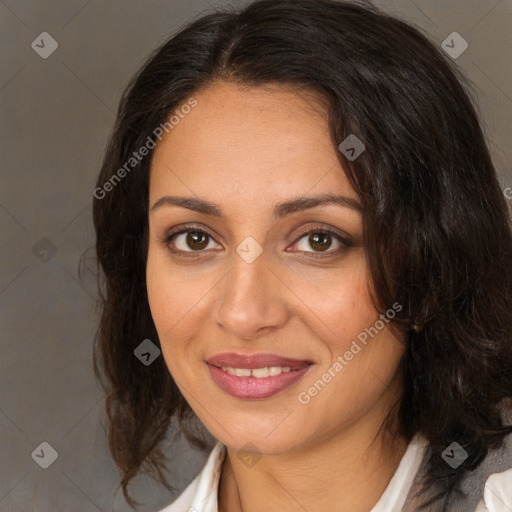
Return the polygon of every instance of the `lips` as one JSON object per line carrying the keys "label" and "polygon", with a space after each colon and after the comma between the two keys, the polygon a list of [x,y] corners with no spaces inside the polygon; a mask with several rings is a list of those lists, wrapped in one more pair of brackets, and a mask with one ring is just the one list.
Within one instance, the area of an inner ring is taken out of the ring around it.
{"label": "lips", "polygon": [[[269,354],[242,355],[233,353],[223,353],[208,359],[207,364],[211,378],[221,390],[236,398],[250,400],[268,398],[290,387],[302,378],[310,369],[313,364],[311,361],[290,358]],[[264,373],[255,377],[254,370],[268,368],[271,374]]]}
{"label": "lips", "polygon": [[234,353],[222,353],[214,356],[206,361],[207,363],[218,368],[229,367],[244,369],[251,369],[269,367],[289,367],[293,369],[301,369],[313,363],[310,361],[284,357],[272,354],[256,354],[251,356],[247,355],[242,355]]}

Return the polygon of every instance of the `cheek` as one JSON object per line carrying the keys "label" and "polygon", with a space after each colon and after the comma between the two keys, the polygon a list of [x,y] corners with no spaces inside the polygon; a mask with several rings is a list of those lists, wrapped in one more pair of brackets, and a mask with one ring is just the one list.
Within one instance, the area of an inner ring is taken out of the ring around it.
{"label": "cheek", "polygon": [[194,313],[193,308],[207,291],[209,284],[207,279],[195,279],[193,266],[187,267],[181,270],[171,267],[166,251],[150,246],[146,270],[146,280],[148,299],[153,319],[159,333],[164,335],[162,342],[170,335],[176,326],[185,319],[189,312]]}
{"label": "cheek", "polygon": [[340,288],[337,295],[325,300],[326,307],[324,319],[330,330],[330,336],[325,340],[329,345],[331,361],[337,360],[339,355],[343,357],[345,368],[344,372],[348,377],[357,379],[364,374],[382,375],[384,381],[388,380],[392,375],[403,352],[403,345],[400,340],[395,337],[388,325],[394,314],[390,317],[382,317],[374,306],[366,279],[361,276],[351,276],[347,281],[345,286]]}
{"label": "cheek", "polygon": [[[187,314],[192,308],[197,299],[197,289],[191,287],[189,281],[182,279],[178,279],[175,273],[168,271],[168,263],[162,255],[155,251],[149,250],[146,274],[147,295],[152,317],[157,330],[164,355],[167,359],[168,353],[181,349],[179,341],[184,337],[176,335],[184,325]],[[176,340],[172,344],[170,340]]]}
{"label": "cheek", "polygon": [[308,297],[304,302],[308,304],[311,318],[315,317],[321,321],[319,336],[329,343],[331,351],[344,352],[346,345],[350,345],[351,341],[365,328],[373,324],[379,316],[372,302],[369,289],[367,269],[363,257],[354,258],[336,271],[317,280],[314,286],[309,286]]}
{"label": "cheek", "polygon": [[200,357],[200,340],[205,338],[200,334],[207,326],[207,322],[210,317],[208,310],[211,298],[210,293],[218,280],[218,276],[197,271],[193,265],[172,269],[165,251],[149,249],[146,271],[146,280],[148,299],[152,317],[159,337],[162,353],[171,374],[179,380],[188,375],[194,375],[194,366]]}
{"label": "cheek", "polygon": [[[404,344],[392,334],[386,321],[382,320],[372,301],[369,276],[363,257],[356,261],[352,260],[350,266],[340,268],[339,273],[334,273],[330,282],[324,281],[310,287],[308,295],[310,310],[310,329],[322,343],[317,353],[322,354],[320,369],[308,379],[308,386],[315,386],[315,382],[323,378],[324,372],[331,372],[324,376],[330,390],[321,393],[323,397],[316,401],[323,406],[332,407],[334,395],[340,400],[340,407],[355,412],[360,407],[364,407],[383,391],[392,379],[404,351]],[[393,310],[393,315],[386,318],[389,322],[395,315]]]}
{"label": "cheek", "polygon": [[365,327],[371,322],[374,322],[377,313],[372,303],[365,283],[356,278],[349,278],[336,290],[325,293],[316,297],[318,308],[322,312],[323,318],[331,329],[343,338],[351,337]]}

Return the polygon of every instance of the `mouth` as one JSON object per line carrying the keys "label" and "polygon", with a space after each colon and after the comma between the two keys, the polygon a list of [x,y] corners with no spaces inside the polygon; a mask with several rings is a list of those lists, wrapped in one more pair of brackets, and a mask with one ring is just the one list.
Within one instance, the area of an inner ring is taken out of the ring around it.
{"label": "mouth", "polygon": [[223,391],[236,398],[249,399],[258,399],[267,398],[280,392],[294,384],[305,375],[313,364],[312,361],[287,358],[271,354],[259,354],[251,356],[229,353],[231,354],[220,354],[209,359],[207,363],[212,379]]}

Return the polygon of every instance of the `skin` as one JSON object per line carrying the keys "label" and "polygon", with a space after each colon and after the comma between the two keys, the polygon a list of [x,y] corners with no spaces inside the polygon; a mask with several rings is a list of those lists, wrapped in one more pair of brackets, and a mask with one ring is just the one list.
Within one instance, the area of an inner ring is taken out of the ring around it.
{"label": "skin", "polygon": [[[147,287],[150,306],[167,366],[182,393],[208,430],[227,447],[218,493],[220,512],[269,512],[286,510],[369,511],[381,497],[408,445],[401,437],[392,444],[386,433],[375,436],[387,412],[402,394],[397,368],[405,347],[386,325],[307,405],[298,402],[298,393],[306,391],[348,350],[356,336],[380,318],[370,298],[370,283],[362,237],[362,219],[359,211],[336,204],[322,205],[277,219],[273,217],[274,204],[297,197],[334,193],[358,200],[346,177],[329,135],[326,106],[311,92],[299,92],[283,86],[248,88],[217,81],[193,96],[198,104],[158,143],[151,161]],[[212,380],[205,360],[222,352],[271,353],[314,362],[307,374],[292,386],[267,399],[245,400],[229,396]],[[164,195],[197,197],[220,205],[226,216],[219,218],[174,205],[150,209]],[[210,232],[213,237],[187,243],[186,234],[178,235],[166,245],[165,239],[172,229],[186,223]],[[348,238],[349,246],[328,236],[321,249],[303,231],[309,228],[325,228]],[[250,235],[262,247],[262,253],[250,264],[237,254],[236,249]],[[239,451],[256,453],[256,464],[247,464]],[[188,257],[170,252],[169,247],[197,256]],[[334,256],[315,260],[315,254],[330,253]],[[247,451],[247,442],[257,448]]]}

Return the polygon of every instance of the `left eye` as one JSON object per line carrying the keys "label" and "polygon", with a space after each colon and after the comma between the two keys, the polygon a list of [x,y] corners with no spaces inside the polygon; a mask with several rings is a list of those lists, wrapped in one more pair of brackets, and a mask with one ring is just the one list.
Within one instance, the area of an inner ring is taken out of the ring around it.
{"label": "left eye", "polygon": [[[299,250],[306,252],[312,252],[315,257],[324,257],[331,256],[340,252],[345,247],[350,245],[348,241],[336,233],[328,230],[318,229],[314,229],[302,234],[295,244]],[[326,255],[320,254],[316,255],[315,253],[325,253],[332,245],[333,241],[337,242],[338,246],[333,250],[329,251]],[[308,246],[313,248],[315,251],[308,251]]]}

